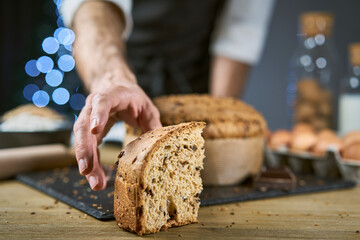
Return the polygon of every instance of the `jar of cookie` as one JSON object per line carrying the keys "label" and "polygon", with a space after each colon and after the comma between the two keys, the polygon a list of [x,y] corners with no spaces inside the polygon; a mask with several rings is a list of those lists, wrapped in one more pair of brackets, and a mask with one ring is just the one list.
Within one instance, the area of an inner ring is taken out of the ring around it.
{"label": "jar of cookie", "polygon": [[287,95],[287,102],[289,118],[292,124],[302,122],[310,124],[317,130],[334,127],[335,106],[336,100],[334,99],[337,85],[336,81],[337,77],[336,64],[335,66],[336,55],[331,38],[332,29],[334,18],[332,14],[327,12],[307,12],[300,15],[299,21],[300,25],[300,32],[298,35],[298,45],[290,62],[290,69],[288,78]]}

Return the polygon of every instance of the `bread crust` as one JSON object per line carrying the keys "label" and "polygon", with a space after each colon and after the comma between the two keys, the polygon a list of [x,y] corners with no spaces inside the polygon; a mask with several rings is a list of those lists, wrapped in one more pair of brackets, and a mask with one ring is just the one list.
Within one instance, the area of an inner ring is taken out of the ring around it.
{"label": "bread crust", "polygon": [[20,114],[27,113],[31,115],[42,117],[47,117],[45,118],[53,119],[64,120],[64,117],[58,113],[54,110],[48,107],[41,108],[36,106],[32,104],[24,104],[26,105],[21,105],[7,112],[1,117],[0,121],[5,121],[11,118]]}
{"label": "bread crust", "polygon": [[[118,169],[115,180],[114,209],[114,213],[118,226],[132,232],[135,232],[139,235],[157,232],[158,229],[145,230],[145,223],[142,217],[143,199],[141,194],[144,190],[145,169],[150,161],[148,157],[154,152],[157,151],[162,142],[167,140],[172,134],[180,134],[183,129],[205,128],[205,122],[189,122],[171,126],[165,127],[148,132],[131,142],[119,153],[119,160]],[[169,227],[174,226],[178,226],[192,223],[197,221],[196,219],[183,222],[170,221],[165,224],[161,230],[165,230]]]}
{"label": "bread crust", "polygon": [[191,95],[173,95],[160,97],[153,99],[154,103],[160,112],[162,125],[171,125],[189,121],[205,121],[207,124],[202,136],[206,139],[219,138],[243,138],[263,136],[265,135],[267,127],[266,122],[262,115],[251,106],[237,99],[229,98],[218,98],[205,95],[189,94]]}

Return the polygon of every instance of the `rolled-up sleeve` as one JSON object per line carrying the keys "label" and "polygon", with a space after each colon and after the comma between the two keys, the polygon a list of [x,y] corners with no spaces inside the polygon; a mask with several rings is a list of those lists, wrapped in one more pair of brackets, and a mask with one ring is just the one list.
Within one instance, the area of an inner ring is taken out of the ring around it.
{"label": "rolled-up sleeve", "polygon": [[[71,28],[73,19],[76,12],[82,3],[83,3],[87,1],[95,1],[93,0],[63,0],[60,7],[60,12],[63,18],[64,22],[66,26]],[[105,1],[114,3],[117,6],[121,9],[124,14],[125,20],[125,29],[123,34],[123,38],[127,39],[129,36],[132,30],[133,26],[133,22],[131,13],[132,7],[132,0],[95,0],[98,1]]]}
{"label": "rolled-up sleeve", "polygon": [[267,30],[271,15],[274,2],[274,0],[229,0],[225,6],[216,27],[213,40],[211,47],[211,51],[213,55],[217,55],[227,57],[234,60],[247,63],[251,65],[256,63],[259,61],[266,36]]}

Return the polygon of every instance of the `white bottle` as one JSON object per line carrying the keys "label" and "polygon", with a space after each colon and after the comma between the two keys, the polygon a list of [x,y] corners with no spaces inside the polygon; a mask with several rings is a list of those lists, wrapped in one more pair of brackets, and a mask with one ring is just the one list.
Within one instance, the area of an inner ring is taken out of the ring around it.
{"label": "white bottle", "polygon": [[350,131],[355,130],[360,130],[360,43],[354,43],[349,45],[350,67],[347,76],[343,79],[341,89],[339,100],[339,125],[338,127],[340,134],[344,135]]}

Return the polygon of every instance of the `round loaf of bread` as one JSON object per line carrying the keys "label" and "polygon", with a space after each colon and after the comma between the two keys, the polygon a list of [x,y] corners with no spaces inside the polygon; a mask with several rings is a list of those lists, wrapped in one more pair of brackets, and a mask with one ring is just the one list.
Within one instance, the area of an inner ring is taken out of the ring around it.
{"label": "round loaf of bread", "polygon": [[48,107],[38,107],[32,104],[24,104],[26,105],[21,105],[7,112],[1,117],[1,121],[4,121],[9,119],[20,114],[24,114],[25,113],[36,116],[50,118],[48,119],[53,119],[64,120],[64,117],[58,113],[54,110]]}
{"label": "round loaf of bread", "polygon": [[205,152],[204,169],[201,173],[204,185],[229,185],[238,183],[250,176],[254,176],[260,171],[263,160],[263,154],[264,140],[267,130],[266,122],[262,115],[251,106],[237,99],[212,97],[208,95],[200,95],[193,94],[189,95],[175,95],[159,97],[154,99],[154,103],[159,110],[162,124],[166,126],[191,121],[202,121],[207,123],[203,133],[205,140]]}
{"label": "round loaf of bread", "polygon": [[160,112],[161,121],[163,125],[169,125],[178,124],[182,122],[197,121],[203,121],[207,123],[202,136],[206,139],[229,138],[239,138],[260,137],[264,137],[267,128],[265,120],[261,114],[249,105],[237,99],[229,98],[218,98],[207,95],[198,95],[193,94],[189,95],[175,95],[159,97],[154,99],[154,103]]}

